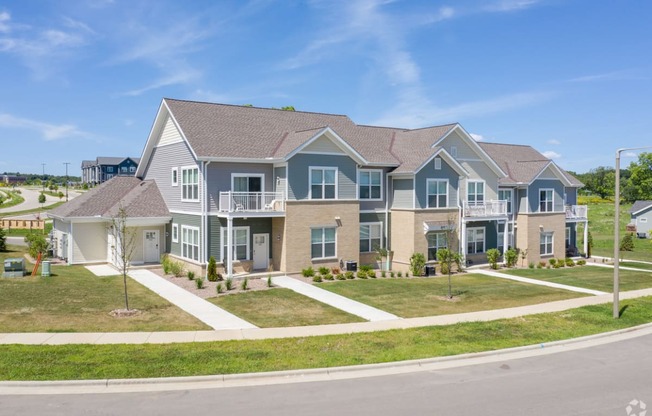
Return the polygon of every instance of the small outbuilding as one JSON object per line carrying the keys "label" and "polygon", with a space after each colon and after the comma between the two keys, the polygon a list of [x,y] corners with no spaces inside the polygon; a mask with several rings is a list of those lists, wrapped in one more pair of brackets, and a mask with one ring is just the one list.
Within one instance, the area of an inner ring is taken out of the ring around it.
{"label": "small outbuilding", "polygon": [[636,231],[638,238],[652,238],[650,231],[652,228],[652,201],[648,200],[643,201],[636,201],[628,212],[631,214],[631,224],[635,226]]}

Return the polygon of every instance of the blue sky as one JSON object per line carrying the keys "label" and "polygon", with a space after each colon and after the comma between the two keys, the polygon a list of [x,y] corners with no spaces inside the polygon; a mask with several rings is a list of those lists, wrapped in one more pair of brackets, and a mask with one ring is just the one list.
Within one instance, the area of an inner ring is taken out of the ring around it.
{"label": "blue sky", "polygon": [[79,175],[81,160],[103,156],[140,156],[162,97],[270,107],[295,106],[298,110],[345,114],[358,124],[375,124],[409,128],[459,122],[479,140],[530,144],[568,169],[583,172],[600,165],[612,165],[616,148],[652,145],[652,2],[627,0],[618,1],[572,0],[401,1],[359,0],[333,1],[184,1],[92,0],[88,1],[0,1],[0,171],[41,172],[63,174],[65,162],[71,162],[69,173]]}

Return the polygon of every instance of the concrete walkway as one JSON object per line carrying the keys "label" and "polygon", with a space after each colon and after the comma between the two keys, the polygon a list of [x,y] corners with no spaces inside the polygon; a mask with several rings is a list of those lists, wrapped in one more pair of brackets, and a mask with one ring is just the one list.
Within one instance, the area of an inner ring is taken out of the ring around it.
{"label": "concrete walkway", "polygon": [[[625,270],[634,271],[647,272],[652,273],[652,270],[636,268],[623,266],[619,265],[619,270]],[[613,269],[614,265],[609,264],[595,263],[587,263],[587,265],[598,267],[609,268]],[[644,263],[648,264],[650,263],[642,262],[640,263]]]}
{"label": "concrete walkway", "polygon": [[[216,330],[251,329],[257,327],[250,323],[185,290],[150,271],[145,269],[129,270],[128,275],[134,280],[173,304]],[[112,276],[121,274],[118,270],[108,265],[86,266],[86,268],[97,276]],[[83,339],[92,340],[102,334],[92,334]],[[140,338],[145,340],[152,336],[145,333]],[[174,331],[166,338],[175,340]],[[107,334],[111,340],[112,335]]]}
{"label": "concrete walkway", "polygon": [[608,294],[604,292],[590,289],[572,286],[535,279],[528,278],[506,274],[494,271],[478,269],[473,271],[473,273],[477,273],[499,278],[521,282],[531,284],[566,290],[598,296]]}
{"label": "concrete walkway", "polygon": [[370,306],[317,287],[287,276],[277,276],[271,278],[274,285],[292,290],[300,294],[362,318],[371,321],[381,321],[402,319],[397,316]]}

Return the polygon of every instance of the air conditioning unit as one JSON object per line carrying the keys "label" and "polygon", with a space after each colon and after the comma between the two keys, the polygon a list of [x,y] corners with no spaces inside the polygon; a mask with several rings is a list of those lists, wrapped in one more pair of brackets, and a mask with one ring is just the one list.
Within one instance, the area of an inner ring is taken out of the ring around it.
{"label": "air conditioning unit", "polygon": [[25,258],[9,258],[4,261],[4,270],[3,277],[23,277],[25,272]]}
{"label": "air conditioning unit", "polygon": [[637,238],[644,239],[648,238],[647,237],[647,233],[645,232],[638,232],[636,233],[637,237]]}

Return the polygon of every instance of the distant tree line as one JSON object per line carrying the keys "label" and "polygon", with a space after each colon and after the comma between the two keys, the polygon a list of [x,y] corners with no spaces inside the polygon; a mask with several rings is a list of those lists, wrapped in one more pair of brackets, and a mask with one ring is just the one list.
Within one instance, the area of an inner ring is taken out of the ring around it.
{"label": "distant tree line", "polygon": [[[61,184],[65,184],[66,176],[64,175],[59,176],[55,175],[47,175],[28,173],[28,174],[16,172],[3,172],[3,175],[7,175],[20,176],[25,177],[28,184],[40,184],[44,181],[47,183]],[[68,177],[68,181],[73,182],[81,182],[81,177],[69,175]]]}

